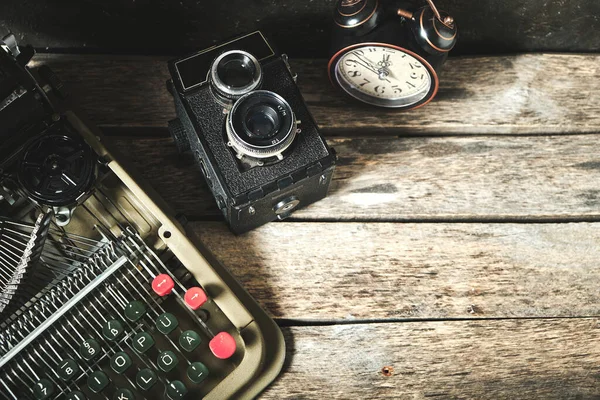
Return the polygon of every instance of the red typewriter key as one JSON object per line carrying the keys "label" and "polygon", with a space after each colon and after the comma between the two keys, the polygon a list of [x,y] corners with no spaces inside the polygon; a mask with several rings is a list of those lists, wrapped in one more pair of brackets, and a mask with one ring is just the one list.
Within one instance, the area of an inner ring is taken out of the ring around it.
{"label": "red typewriter key", "polygon": [[224,332],[219,332],[209,343],[209,347],[212,352],[217,358],[222,359],[226,359],[230,357],[235,353],[236,349],[236,343],[234,338],[228,333]]}
{"label": "red typewriter key", "polygon": [[152,284],[152,288],[157,295],[161,296],[165,296],[171,293],[171,292],[174,287],[174,283],[172,279],[169,275],[165,274],[160,274],[154,278]]}
{"label": "red typewriter key", "polygon": [[208,299],[206,294],[202,288],[196,287],[192,287],[186,291],[185,296],[184,294],[184,299],[187,305],[194,310],[196,310],[204,304]]}

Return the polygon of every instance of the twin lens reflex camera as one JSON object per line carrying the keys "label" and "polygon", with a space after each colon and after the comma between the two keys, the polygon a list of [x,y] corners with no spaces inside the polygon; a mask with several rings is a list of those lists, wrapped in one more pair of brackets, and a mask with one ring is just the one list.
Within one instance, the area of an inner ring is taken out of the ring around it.
{"label": "twin lens reflex camera", "polygon": [[167,84],[174,98],[178,118],[169,122],[169,129],[180,151],[193,153],[220,209],[235,233],[242,233],[273,220],[286,218],[295,210],[324,198],[330,184],[336,160],[335,152],[325,142],[299,91],[285,55],[277,53],[260,32],[254,32],[170,62],[169,67],[172,79]]}

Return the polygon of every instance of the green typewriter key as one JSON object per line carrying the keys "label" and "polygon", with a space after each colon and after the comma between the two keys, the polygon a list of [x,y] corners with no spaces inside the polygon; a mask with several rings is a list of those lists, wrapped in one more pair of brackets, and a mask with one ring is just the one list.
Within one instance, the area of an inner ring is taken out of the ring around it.
{"label": "green typewriter key", "polygon": [[140,301],[136,300],[129,303],[125,306],[125,314],[126,318],[132,322],[136,322],[144,316],[146,312],[146,306]]}
{"label": "green typewriter key", "polygon": [[74,378],[79,372],[79,368],[77,364],[74,360],[70,359],[65,359],[59,363],[58,374],[60,378],[64,381],[68,381]]}
{"label": "green typewriter key", "polygon": [[187,370],[187,374],[189,378],[193,383],[198,384],[202,383],[209,375],[209,371],[207,367],[203,363],[199,362],[194,362],[188,366]]}
{"label": "green typewriter key", "polygon": [[90,361],[100,353],[100,347],[99,343],[95,340],[90,338],[84,341],[79,348],[79,352],[83,359]]}
{"label": "green typewriter key", "polygon": [[146,332],[139,332],[133,339],[133,346],[136,351],[141,354],[145,353],[149,349],[155,344],[155,342],[151,335]]}
{"label": "green typewriter key", "polygon": [[136,382],[139,387],[144,390],[148,390],[156,383],[158,379],[156,373],[152,370],[148,368],[144,368],[139,371],[136,376]]}
{"label": "green typewriter key", "polygon": [[178,360],[174,352],[170,351],[162,351],[158,356],[157,363],[160,369],[165,372],[168,372],[175,368],[178,362]]}
{"label": "green typewriter key", "polygon": [[115,391],[115,392],[113,396],[113,400],[134,400],[134,395],[132,391],[128,389],[124,388],[120,388]]}
{"label": "green typewriter key", "polygon": [[105,373],[101,371],[96,371],[88,376],[87,383],[90,390],[94,393],[98,393],[102,391],[109,383],[109,379]]}
{"label": "green typewriter key", "polygon": [[190,352],[194,351],[200,344],[202,340],[198,333],[192,330],[188,330],[181,333],[179,339],[179,343],[180,347],[184,349],[185,351]]}
{"label": "green typewriter key", "polygon": [[103,336],[109,341],[114,341],[120,337],[124,331],[123,325],[120,321],[112,319],[106,322],[103,327],[102,332]]}
{"label": "green typewriter key", "polygon": [[119,374],[123,374],[132,364],[132,360],[128,354],[124,352],[116,352],[112,357],[110,361],[110,365],[113,370],[114,371]]}
{"label": "green typewriter key", "polygon": [[82,392],[78,391],[75,391],[68,393],[65,399],[66,400],[86,400],[86,398],[84,394]]}
{"label": "green typewriter key", "polygon": [[50,398],[54,393],[54,385],[48,379],[42,378],[35,385],[33,389],[33,394],[35,399],[42,400]]}
{"label": "green typewriter key", "polygon": [[178,321],[174,315],[170,313],[166,312],[158,317],[156,321],[156,326],[158,330],[162,333],[166,335],[170,333],[175,329],[176,329],[178,325]]}
{"label": "green typewriter key", "polygon": [[174,380],[167,385],[166,392],[167,397],[172,400],[175,400],[183,398],[186,395],[188,391],[184,384],[180,381],[176,380]]}

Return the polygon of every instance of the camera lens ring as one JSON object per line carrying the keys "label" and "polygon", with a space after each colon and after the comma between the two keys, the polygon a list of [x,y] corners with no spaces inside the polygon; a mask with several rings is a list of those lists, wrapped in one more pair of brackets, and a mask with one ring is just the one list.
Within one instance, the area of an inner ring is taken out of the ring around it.
{"label": "camera lens ring", "polygon": [[[268,158],[276,156],[282,158],[281,154],[292,144],[296,136],[297,122],[292,109],[288,102],[275,92],[264,90],[257,90],[240,97],[233,106],[227,117],[226,126],[226,131],[230,146],[234,148],[238,154],[258,158]],[[265,109],[277,114],[278,121],[274,120]],[[258,127],[252,132],[252,120],[258,120]],[[269,131],[261,130],[265,125],[265,120]],[[254,117],[255,113],[262,114],[258,119]]]}
{"label": "camera lens ring", "polygon": [[[209,78],[212,88],[220,95],[228,99],[236,99],[258,88],[262,82],[262,69],[260,64],[256,57],[246,51],[238,50],[231,50],[220,54],[213,62],[209,74]],[[233,71],[233,77],[228,77],[228,70]],[[227,82],[230,78],[233,81]]]}

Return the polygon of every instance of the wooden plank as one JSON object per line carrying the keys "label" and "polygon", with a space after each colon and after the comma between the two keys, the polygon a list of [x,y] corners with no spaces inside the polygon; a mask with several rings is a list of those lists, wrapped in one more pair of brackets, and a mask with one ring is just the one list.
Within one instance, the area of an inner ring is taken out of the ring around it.
{"label": "wooden plank", "polygon": [[[600,126],[600,55],[569,55],[539,54],[495,57],[457,58],[450,60],[444,73],[438,98],[427,107],[406,113],[364,107],[348,101],[328,83],[325,60],[292,60],[292,66],[299,75],[299,84],[314,116],[326,134],[361,135],[386,134],[398,135],[441,134],[486,134],[579,133],[600,132]],[[153,127],[166,125],[167,121],[175,116],[172,100],[164,86],[168,76],[165,58],[101,56],[40,55],[35,60],[51,65],[64,80],[77,89],[77,98],[96,123],[106,127],[135,126]]]}
{"label": "wooden plank", "polygon": [[[598,319],[450,322],[394,323],[314,327],[284,328],[288,347],[287,366],[281,376],[260,398],[305,400],[310,399],[413,399],[435,398],[450,399],[541,399],[596,399],[600,397],[600,377],[597,371],[600,358]],[[386,376],[381,370],[386,367],[393,367],[392,376]]]}
{"label": "wooden plank", "polygon": [[[271,35],[276,45],[285,51],[310,57],[326,57],[329,50],[331,15],[336,0],[300,1],[286,0],[251,2],[241,0],[167,1],[156,2],[148,1],[124,2],[120,0],[87,0],[83,8],[78,0],[53,1],[49,0],[3,0],[2,30],[12,29],[26,42],[42,48],[76,48],[94,51],[161,53],[169,54],[191,48],[200,48],[221,39],[240,33],[260,29]],[[600,22],[596,16],[600,14],[600,8],[596,0],[579,0],[576,7],[568,7],[562,0],[515,0],[474,2],[467,0],[439,0],[436,5],[454,16],[460,29],[460,38],[455,50],[460,53],[480,53],[528,51],[600,51]],[[413,7],[419,7],[426,2],[418,2]]]}
{"label": "wooden plank", "polygon": [[[595,219],[600,216],[600,162],[595,135],[541,137],[472,137],[342,139],[330,140],[340,156],[329,197],[293,214],[294,219],[307,220],[415,221],[428,220],[480,221],[501,220],[546,220]],[[116,142],[134,161],[137,167],[173,208],[193,218],[220,215],[199,171],[190,157],[180,157],[170,138],[117,138]]]}
{"label": "wooden plank", "polygon": [[600,224],[474,224],[322,223],[272,223],[239,237],[233,236],[222,222],[192,223],[199,240],[238,278],[248,290],[274,317],[305,320],[341,320],[399,318],[467,318],[590,316],[600,315],[600,275],[597,268],[600,255]]}

